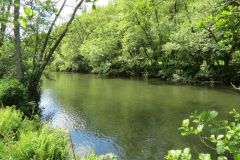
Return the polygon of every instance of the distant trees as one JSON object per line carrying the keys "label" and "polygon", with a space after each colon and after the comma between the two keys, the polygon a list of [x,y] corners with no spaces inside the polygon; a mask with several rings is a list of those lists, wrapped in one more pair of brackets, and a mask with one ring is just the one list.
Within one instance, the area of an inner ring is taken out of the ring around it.
{"label": "distant trees", "polygon": [[[239,39],[239,17],[240,13],[239,6],[239,2],[234,0],[228,1],[223,0],[219,1],[213,0],[195,1],[189,0],[177,1],[179,0],[161,1],[149,0],[151,1],[139,0],[128,1],[124,0],[118,0],[104,8],[99,8],[89,14],[84,14],[74,21],[69,33],[64,41],[60,50],[54,62],[54,67],[58,70],[81,71],[81,68],[87,68],[90,72],[114,76],[136,76],[159,77],[163,79],[182,81],[220,81],[226,83],[233,81],[239,81]],[[79,61],[75,61],[76,57],[81,57]],[[71,46],[70,48],[65,46]]]}
{"label": "distant trees", "polygon": [[[181,1],[177,0],[161,1],[151,0],[147,1],[143,0],[118,0],[114,1],[105,7],[95,9],[90,13],[84,13],[74,20],[77,11],[84,1],[79,1],[76,5],[72,15],[66,23],[56,26],[56,23],[65,5],[66,0],[58,10],[55,2],[50,0],[39,1],[1,0],[0,13],[0,76],[14,77],[14,74],[27,85],[30,95],[37,90],[42,75],[47,67],[51,63],[50,69],[62,71],[90,72],[112,76],[134,76],[157,77],[162,79],[187,82],[216,81],[220,81],[229,84],[230,81],[238,85],[240,77],[240,53],[239,49],[240,43],[239,37],[240,33],[240,15],[239,2],[235,0],[207,0],[199,1],[185,0]],[[94,4],[96,0],[85,0]],[[10,30],[14,27],[14,35]],[[22,12],[18,12],[21,7]],[[15,56],[15,63],[13,60]]]}

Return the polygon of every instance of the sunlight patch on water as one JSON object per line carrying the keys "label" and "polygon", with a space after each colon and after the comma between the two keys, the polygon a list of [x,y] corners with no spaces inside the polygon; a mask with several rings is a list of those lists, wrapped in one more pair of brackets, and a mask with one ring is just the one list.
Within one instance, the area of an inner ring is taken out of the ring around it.
{"label": "sunlight patch on water", "polygon": [[40,103],[40,107],[42,110],[42,116],[43,120],[51,124],[52,127],[60,129],[63,129],[69,132],[74,130],[76,127],[77,125],[78,129],[85,129],[86,122],[83,119],[79,120],[76,122],[74,117],[66,112],[62,109],[61,105],[54,100],[54,91],[50,89],[46,89],[48,90],[44,90],[42,94]]}
{"label": "sunlight patch on water", "polygon": [[42,111],[42,117],[43,121],[49,123],[53,128],[62,129],[63,129],[71,134],[71,138],[73,139],[73,142],[76,154],[82,157],[89,154],[93,151],[97,154],[101,154],[110,152],[115,153],[121,153],[120,149],[119,148],[111,138],[107,137],[105,137],[98,132],[97,131],[93,133],[88,131],[87,130],[86,125],[86,121],[77,114],[70,114],[66,111],[65,111],[63,106],[54,99],[56,99],[54,90],[50,89],[46,89],[42,91],[40,104],[39,104]]}

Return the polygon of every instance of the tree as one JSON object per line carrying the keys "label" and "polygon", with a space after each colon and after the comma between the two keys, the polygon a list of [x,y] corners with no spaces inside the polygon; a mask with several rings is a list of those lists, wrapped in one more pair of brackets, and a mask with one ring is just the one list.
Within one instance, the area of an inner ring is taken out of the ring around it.
{"label": "tree", "polygon": [[24,77],[23,63],[22,60],[21,46],[20,31],[20,24],[19,20],[20,12],[20,0],[14,0],[14,27],[15,43],[15,50],[16,66],[16,71],[18,80],[22,81]]}
{"label": "tree", "polygon": [[224,78],[227,84],[228,83],[230,82],[233,76],[231,72],[235,70],[236,69],[231,66],[233,63],[234,59],[234,55],[239,53],[240,47],[239,49],[240,43],[240,37],[239,39],[240,31],[240,10],[239,5],[240,7],[240,2],[235,0],[222,0],[214,3],[213,7],[210,10],[210,11],[209,15],[204,18],[200,23],[200,26],[208,32],[210,38],[213,39],[217,47],[216,49],[217,51],[217,57],[218,59],[223,61],[224,63],[224,69],[223,71],[225,75]]}
{"label": "tree", "polygon": [[[56,30],[55,26],[58,19],[66,4],[66,0],[64,0],[59,10],[56,8],[56,4],[52,0],[38,1],[26,1],[14,0],[14,28],[15,50],[17,74],[17,78],[23,82],[24,74],[26,74],[26,84],[28,87],[29,95],[34,95],[37,93],[41,77],[46,67],[50,62],[56,50],[65,36],[69,28],[73,21],[78,10],[84,1],[85,0],[79,0],[74,8],[73,12],[67,23],[63,24],[62,28],[60,30]],[[31,50],[32,51],[29,55],[28,59],[32,56],[32,64],[27,66],[23,67],[22,57],[25,56],[24,49],[29,46],[24,46],[23,49],[21,43],[25,43],[29,41],[30,39],[34,45]],[[25,14],[20,16],[20,8],[23,8]],[[52,21],[47,17],[55,15],[54,19]],[[23,29],[24,30],[20,31],[20,24],[22,24]],[[47,30],[47,25],[49,22],[51,25]],[[26,70],[27,67],[30,70]]]}
{"label": "tree", "polygon": [[1,6],[0,11],[0,47],[2,46],[5,38],[5,34],[7,26],[8,21],[10,16],[9,17],[10,13],[10,9],[12,4],[12,0],[4,0],[0,2],[1,5],[0,6]]}

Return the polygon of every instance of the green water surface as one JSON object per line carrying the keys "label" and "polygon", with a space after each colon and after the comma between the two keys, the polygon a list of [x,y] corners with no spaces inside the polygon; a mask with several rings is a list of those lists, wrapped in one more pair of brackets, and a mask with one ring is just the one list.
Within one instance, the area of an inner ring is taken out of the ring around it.
{"label": "green water surface", "polygon": [[54,127],[62,128],[70,131],[75,145],[76,152],[82,155],[88,153],[93,149],[98,154],[113,152],[121,159],[132,160],[163,159],[169,149],[178,149],[189,146],[193,148],[194,152],[205,152],[198,140],[192,137],[184,137],[180,136],[178,129],[183,119],[187,118],[191,112],[207,110],[218,110],[223,118],[233,108],[238,109],[240,102],[240,94],[230,89],[224,88],[202,87],[196,86],[167,84],[156,80],[122,79],[121,78],[107,79],[101,78],[95,75],[90,75],[67,73],[54,73],[51,75],[54,80],[50,80],[44,79],[40,104],[43,109],[43,116],[51,121]]}

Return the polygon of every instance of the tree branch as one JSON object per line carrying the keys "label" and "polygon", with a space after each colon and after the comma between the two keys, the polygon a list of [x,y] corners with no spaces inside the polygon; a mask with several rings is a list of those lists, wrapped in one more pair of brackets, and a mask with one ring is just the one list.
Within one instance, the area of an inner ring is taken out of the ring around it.
{"label": "tree branch", "polygon": [[218,41],[215,35],[211,29],[206,27],[207,26],[203,26],[204,29],[208,31],[216,43],[218,43]]}
{"label": "tree branch", "polygon": [[43,71],[48,63],[49,63],[50,59],[54,53],[54,52],[59,45],[62,40],[66,34],[69,28],[69,27],[72,23],[74,19],[77,12],[77,11],[84,1],[85,0],[81,0],[77,5],[74,10],[71,17],[62,33],[48,53],[48,55],[46,55],[46,57],[42,65],[40,66],[42,67],[40,69],[42,73]]}
{"label": "tree branch", "polygon": [[216,151],[216,149],[215,148],[211,146],[206,142],[204,137],[199,136],[201,142],[208,148]]}
{"label": "tree branch", "polygon": [[240,85],[239,87],[235,87],[237,86],[235,85],[231,82],[231,86],[236,90],[240,91]]}
{"label": "tree branch", "polygon": [[50,36],[54,26],[64,7],[67,0],[64,0],[64,1],[59,11],[55,17],[52,23],[51,24],[51,25],[45,38],[44,43],[41,50],[40,55],[39,61],[40,60],[41,60],[46,49],[49,39]]}

